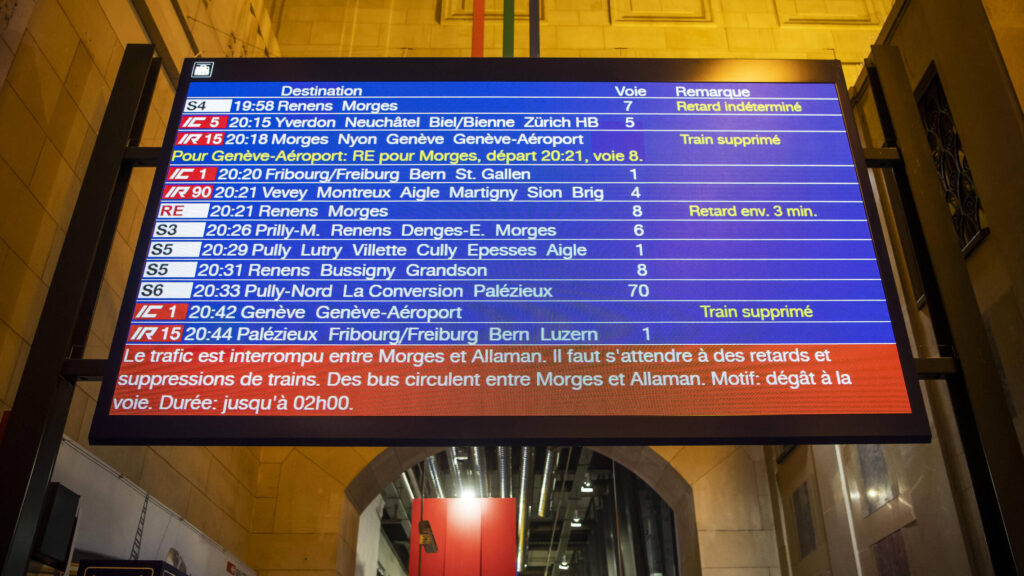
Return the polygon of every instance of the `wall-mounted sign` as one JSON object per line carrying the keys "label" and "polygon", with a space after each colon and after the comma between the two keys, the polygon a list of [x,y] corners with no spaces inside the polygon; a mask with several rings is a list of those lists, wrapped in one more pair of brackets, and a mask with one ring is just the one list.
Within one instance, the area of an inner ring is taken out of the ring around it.
{"label": "wall-mounted sign", "polygon": [[516,440],[600,443],[749,442],[924,439],[929,434],[895,295],[838,62],[624,60],[234,60],[186,61],[140,240],[92,433],[93,442],[168,443],[424,443]]}

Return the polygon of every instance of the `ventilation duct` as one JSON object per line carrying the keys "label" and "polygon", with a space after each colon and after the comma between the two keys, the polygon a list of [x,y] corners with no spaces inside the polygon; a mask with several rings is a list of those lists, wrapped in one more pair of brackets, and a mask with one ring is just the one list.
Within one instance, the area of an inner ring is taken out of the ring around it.
{"label": "ventilation duct", "polygon": [[529,511],[529,503],[531,496],[531,482],[533,474],[533,448],[523,446],[521,458],[521,472],[518,502],[517,525],[518,544],[517,563],[520,572],[525,568],[525,552]]}
{"label": "ventilation duct", "polygon": [[486,455],[483,448],[474,446],[471,450],[473,464],[477,482],[477,496],[481,498],[489,497],[489,490],[487,474],[487,468]]}
{"label": "ventilation duct", "polygon": [[454,446],[447,449],[449,458],[451,470],[455,480],[455,487],[457,496],[461,496],[464,492],[463,481],[461,471],[461,467],[459,463],[457,450]]}
{"label": "ventilation duct", "polygon": [[498,497],[503,498],[511,497],[510,477],[508,454],[509,449],[504,446],[497,446],[498,462],[498,472],[499,492]]}
{"label": "ventilation duct", "polygon": [[428,473],[434,490],[435,496],[439,498],[446,498],[438,471],[436,456],[429,456],[426,460]]}

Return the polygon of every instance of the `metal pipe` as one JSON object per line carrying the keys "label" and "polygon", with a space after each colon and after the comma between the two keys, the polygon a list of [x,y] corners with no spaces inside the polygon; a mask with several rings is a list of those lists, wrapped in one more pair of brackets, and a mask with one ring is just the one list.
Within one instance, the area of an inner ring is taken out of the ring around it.
{"label": "metal pipe", "polygon": [[457,451],[455,447],[448,447],[448,458],[449,456],[451,470],[455,480],[457,496],[461,496],[464,491],[461,469],[457,455]]}
{"label": "metal pipe", "polygon": [[426,461],[428,473],[432,483],[436,497],[442,498],[446,498],[441,482],[437,466],[436,457],[432,455],[427,458]]}
{"label": "metal pipe", "polygon": [[405,470],[401,475],[402,482],[404,486],[411,501],[420,498],[419,489],[414,483],[410,481],[409,472]]}
{"label": "metal pipe", "polygon": [[525,569],[525,553],[530,500],[532,492],[531,488],[533,471],[533,449],[529,447],[522,447],[520,483],[518,499],[517,526],[517,538],[518,542],[517,563],[519,572]]}
{"label": "metal pipe", "polygon": [[510,470],[509,472],[508,448],[504,446],[497,446],[498,464],[499,498],[507,498],[511,496],[511,488],[509,482]]}
{"label": "metal pipe", "polygon": [[550,489],[551,484],[550,479],[554,462],[556,449],[548,448],[546,452],[542,477],[542,482],[538,507],[538,516],[542,518],[545,517],[547,508],[549,503]]}
{"label": "metal pipe", "polygon": [[485,498],[489,497],[489,490],[487,474],[486,454],[483,448],[474,445],[471,450],[472,457],[477,483],[478,492],[477,496],[480,498]]}

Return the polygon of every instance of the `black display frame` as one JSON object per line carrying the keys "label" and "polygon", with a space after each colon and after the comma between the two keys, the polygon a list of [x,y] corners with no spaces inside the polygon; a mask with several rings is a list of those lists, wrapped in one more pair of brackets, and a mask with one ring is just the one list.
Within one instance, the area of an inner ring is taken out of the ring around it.
{"label": "black display frame", "polygon": [[[317,58],[231,59],[185,59],[137,246],[150,245],[164,182],[190,82],[325,81],[495,81],[829,83],[836,87],[882,282],[911,410],[908,414],[844,414],[753,416],[448,416],[429,417],[387,416],[117,416],[108,414],[133,312],[147,251],[136,249],[89,437],[91,444],[154,445],[383,445],[496,444],[625,445],[851,443],[903,443],[930,442],[931,434],[878,210],[868,181],[866,165],[840,62],[816,60],[536,59],[435,58]],[[195,61],[214,62],[213,79],[190,78]]]}

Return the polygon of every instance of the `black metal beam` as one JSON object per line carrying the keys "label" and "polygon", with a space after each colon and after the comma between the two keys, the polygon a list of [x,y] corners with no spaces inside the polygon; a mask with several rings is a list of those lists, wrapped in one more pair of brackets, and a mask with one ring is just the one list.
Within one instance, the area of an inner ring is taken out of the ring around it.
{"label": "black metal beam", "polygon": [[885,147],[881,148],[866,148],[863,150],[867,168],[879,168],[892,167],[902,162],[902,157],[899,149],[894,147]]}
{"label": "black metal beam", "polygon": [[949,214],[939,177],[931,160],[931,151],[899,49],[893,46],[873,46],[867,68],[888,145],[897,143],[907,161],[894,169],[918,260],[936,339],[940,345],[953,345],[962,372],[946,378],[995,574],[1021,574],[1024,570],[1024,490],[1020,489],[1024,471],[1024,460],[1002,388],[978,303]]}
{"label": "black metal beam", "polygon": [[114,201],[114,191],[121,174],[125,148],[136,129],[136,112],[142,108],[152,80],[153,48],[148,45],[129,45],[126,49],[97,138],[90,161],[26,362],[5,435],[0,443],[0,461],[4,464],[0,478],[0,549],[0,576],[24,576],[33,540],[38,525],[46,487],[52,472],[75,386],[62,375],[65,361],[73,351],[85,345],[80,340],[81,310],[95,308],[95,294],[90,291],[89,281],[95,277],[98,262],[104,262],[109,246],[101,243],[108,220],[117,220],[121,204]]}

